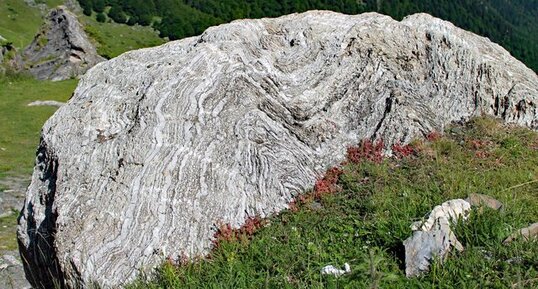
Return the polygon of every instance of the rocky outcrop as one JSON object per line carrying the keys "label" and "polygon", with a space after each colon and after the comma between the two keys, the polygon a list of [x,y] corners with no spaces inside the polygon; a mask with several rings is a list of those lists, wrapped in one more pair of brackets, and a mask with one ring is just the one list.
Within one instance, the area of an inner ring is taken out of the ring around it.
{"label": "rocky outcrop", "polygon": [[314,11],[271,19],[237,21],[209,29],[200,36],[169,43],[158,47],[130,52],[94,67],[81,80],[71,100],[54,114],[43,127],[32,182],[27,191],[25,207],[19,220],[18,237],[21,253],[27,261],[26,272],[35,287],[46,287],[58,280],[67,288],[87,287],[93,281],[106,288],[120,286],[165,260],[208,253],[216,224],[225,223],[238,227],[250,216],[266,216],[284,209],[293,196],[312,187],[316,179],[326,168],[342,161],[347,147],[365,138],[385,140],[385,144],[404,143],[433,131],[442,131],[445,124],[483,114],[493,115],[509,122],[537,129],[538,76],[500,47],[483,38],[425,14],[416,14],[398,22],[388,17],[373,13],[351,16],[329,12]]}
{"label": "rocky outcrop", "polygon": [[22,68],[22,61],[20,56],[17,52],[17,49],[10,43],[8,42],[4,44],[0,44],[0,74],[2,74],[8,69],[14,71],[20,71]]}
{"label": "rocky outcrop", "polygon": [[27,70],[38,79],[49,79],[55,81],[73,78],[83,74],[90,68],[105,59],[98,55],[95,48],[85,33],[76,16],[61,5],[59,8],[52,9],[46,19],[45,23],[30,45],[24,49],[23,54],[24,65]]}

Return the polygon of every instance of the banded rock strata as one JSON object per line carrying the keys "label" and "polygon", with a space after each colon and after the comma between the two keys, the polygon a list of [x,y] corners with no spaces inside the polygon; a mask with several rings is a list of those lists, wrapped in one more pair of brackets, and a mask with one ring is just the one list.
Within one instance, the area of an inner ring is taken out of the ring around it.
{"label": "banded rock strata", "polygon": [[44,124],[33,177],[19,223],[18,232],[21,253],[27,261],[26,272],[34,287],[46,287],[57,279],[67,288],[88,287],[93,281],[106,288],[120,286],[168,258],[177,259],[182,254],[193,256],[208,253],[216,224],[225,222],[239,227],[248,216],[265,216],[284,209],[293,196],[308,189],[326,168],[343,160],[346,148],[365,138],[384,139],[387,147],[396,142],[404,143],[434,130],[441,131],[445,124],[483,114],[494,115],[509,122],[537,129],[538,76],[500,47],[483,38],[425,14],[416,14],[398,22],[388,17],[373,13],[351,16],[331,12],[313,11],[274,19],[242,20],[211,28],[199,36],[168,43],[159,47],[129,52],[93,68],[82,78],[71,100]]}

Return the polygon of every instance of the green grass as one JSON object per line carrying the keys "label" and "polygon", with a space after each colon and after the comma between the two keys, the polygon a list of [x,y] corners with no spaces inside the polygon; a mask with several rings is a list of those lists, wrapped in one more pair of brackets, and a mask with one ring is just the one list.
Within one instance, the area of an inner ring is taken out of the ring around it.
{"label": "green grass", "polygon": [[[538,177],[538,134],[525,129],[501,126],[491,119],[479,118],[464,127],[457,126],[447,130],[446,136],[429,143],[418,141],[413,144],[417,154],[400,160],[391,159],[378,163],[367,161],[345,165],[337,183],[339,189],[337,193],[323,196],[315,204],[311,198],[301,204],[296,212],[286,211],[268,220],[269,225],[259,230],[251,237],[244,235],[233,241],[224,241],[204,260],[177,266],[165,264],[150,276],[153,281],[145,281],[143,276],[128,288],[459,288],[538,288],[538,242],[516,242],[507,246],[502,244],[502,240],[517,229],[538,221],[538,183],[534,182]],[[410,224],[428,213],[435,206],[452,198],[464,198],[471,193],[484,193],[504,202],[504,211],[485,210],[481,213],[473,213],[469,220],[455,224],[455,233],[466,249],[463,253],[454,252],[444,264],[435,261],[429,273],[417,278],[405,278],[402,241],[411,235]],[[352,273],[339,278],[320,275],[320,269],[327,264],[342,266],[346,261],[351,265]]]}
{"label": "green grass", "polygon": [[129,26],[125,24],[118,24],[113,22],[101,23],[97,22],[94,17],[90,17],[84,15],[80,16],[80,19],[83,24],[88,35],[97,42],[96,46],[99,54],[107,58],[113,58],[127,51],[147,47],[155,46],[164,43],[164,40],[158,36],[158,32],[149,27],[134,25],[136,26]]}
{"label": "green grass", "polygon": [[77,84],[77,80],[70,80],[58,82],[40,81],[25,77],[2,77],[0,81],[0,129],[0,178],[9,175],[30,175],[34,164],[35,153],[39,140],[40,129],[44,123],[54,112],[57,108],[44,106],[38,106],[28,107],[27,104],[36,100],[50,100],[67,101]]}
{"label": "green grass", "polygon": [[[79,15],[79,19],[83,24],[89,36],[97,42],[97,48],[99,54],[108,58],[115,57],[124,52],[135,49],[154,46],[164,43],[164,40],[158,36],[158,32],[149,27],[135,26],[131,26],[111,22],[107,23],[98,23],[94,17],[88,17],[84,15]],[[8,42],[12,42],[18,49],[23,48],[30,44],[43,22],[39,9],[27,5],[21,0],[0,0],[0,35],[7,39]],[[35,2],[44,3],[50,8],[63,4],[63,0],[43,0]]]}
{"label": "green grass", "polygon": [[[12,42],[14,46],[20,49],[25,47],[30,44],[43,22],[39,9],[35,7],[30,7],[21,0],[0,0],[0,35],[5,38],[8,42]],[[63,4],[63,0],[37,0],[36,3],[44,3],[50,8]]]}
{"label": "green grass", "polygon": [[0,218],[0,252],[4,251],[13,250],[17,250],[17,242],[15,237],[16,235],[16,228],[13,224],[17,223],[18,212],[14,212],[10,215],[5,217]]}
{"label": "green grass", "polygon": [[15,47],[22,48],[30,44],[42,23],[41,15],[37,8],[30,7],[21,0],[0,0],[0,35],[4,37],[7,40],[13,43]]}
{"label": "green grass", "polygon": [[[59,82],[39,81],[23,75],[11,74],[7,76],[0,76],[0,113],[0,158],[0,179],[9,176],[30,176],[34,165],[36,149],[39,143],[40,131],[44,123],[55,111],[56,107],[40,106],[27,107],[27,103],[37,100],[50,100],[67,101],[77,84],[77,80],[71,80]],[[17,247],[16,234],[17,213],[0,219],[0,251],[7,250],[15,250]]]}

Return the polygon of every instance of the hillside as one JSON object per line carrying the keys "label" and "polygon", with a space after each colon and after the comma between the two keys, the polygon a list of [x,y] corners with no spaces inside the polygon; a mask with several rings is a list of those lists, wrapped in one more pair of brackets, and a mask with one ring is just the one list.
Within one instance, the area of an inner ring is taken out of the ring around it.
{"label": "hillside", "polygon": [[[95,14],[87,16],[80,13],[79,18],[83,25],[87,33],[91,36],[97,47],[99,54],[107,58],[111,58],[130,50],[159,45],[165,42],[159,37],[157,32],[150,27],[137,26],[129,26],[125,24],[120,24],[109,21],[104,23],[97,22]],[[20,0],[0,0],[0,34],[6,41],[0,41],[0,45],[7,43],[12,43],[17,49],[21,49],[30,44],[43,22],[43,18],[47,13],[48,9],[64,4],[63,0],[35,1],[42,4],[30,5]]]}
{"label": "hillside", "polygon": [[370,11],[375,11],[389,15],[400,21],[404,16],[419,12],[425,12],[452,22],[458,26],[489,38],[493,41],[499,43],[534,70],[538,72],[538,0],[487,0],[483,1],[463,0],[368,0],[361,1],[351,0],[298,0],[272,1],[258,0],[150,0],[145,1],[135,0],[78,0],[88,16],[93,10],[102,13],[108,11],[108,16],[119,22],[133,24],[152,25],[160,31],[161,36],[176,39],[199,34],[210,26],[242,18],[274,17],[295,12],[302,12],[313,9],[321,9],[353,14]]}

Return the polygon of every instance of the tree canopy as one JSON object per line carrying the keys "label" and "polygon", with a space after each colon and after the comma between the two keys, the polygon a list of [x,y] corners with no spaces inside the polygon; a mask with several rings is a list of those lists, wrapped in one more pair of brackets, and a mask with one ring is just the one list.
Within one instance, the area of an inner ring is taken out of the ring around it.
{"label": "tree canopy", "polygon": [[109,18],[120,23],[150,25],[159,30],[161,37],[167,37],[173,40],[200,34],[208,27],[241,18],[274,17],[295,12],[302,12],[314,9],[330,10],[350,14],[374,11],[388,15],[399,20],[408,15],[419,12],[425,12],[452,22],[458,26],[489,38],[505,47],[517,58],[536,71],[538,71],[538,0],[362,0],[202,0],[79,0],[85,14],[90,15],[92,10],[96,12],[106,11],[106,5],[111,7],[108,11]]}

